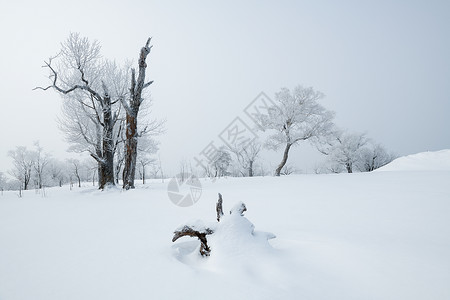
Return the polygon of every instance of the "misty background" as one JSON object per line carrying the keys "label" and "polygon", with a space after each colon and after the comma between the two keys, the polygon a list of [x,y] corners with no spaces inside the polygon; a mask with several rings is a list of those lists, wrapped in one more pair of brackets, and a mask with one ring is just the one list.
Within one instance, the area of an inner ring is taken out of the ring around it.
{"label": "misty background", "polygon": [[[48,84],[47,71],[41,67],[44,61],[55,54],[71,31],[101,42],[103,55],[120,63],[130,58],[135,64],[139,51],[148,37],[152,37],[152,51],[148,58],[147,78],[155,82],[149,89],[153,103],[151,116],[166,120],[166,133],[160,136],[160,157],[165,174],[172,175],[178,171],[180,161],[192,159],[222,132],[236,117],[243,116],[245,107],[262,91],[271,97],[282,87],[294,88],[298,84],[313,87],[327,95],[320,103],[336,113],[335,123],[342,128],[358,132],[367,132],[367,136],[399,155],[450,148],[449,120],[450,102],[450,3],[446,1],[345,1],[337,3],[333,1],[247,1],[243,3],[236,1],[164,1],[81,1],[64,3],[60,1],[16,1],[3,4],[0,20],[2,47],[0,58],[1,92],[0,126],[2,130],[0,148],[0,171],[6,172],[12,165],[7,153],[18,145],[33,146],[33,141],[39,140],[42,147],[58,159],[75,155],[65,153],[68,146],[57,126],[62,100],[56,92],[32,91],[34,87]],[[305,143],[290,152],[290,163],[307,172],[321,159],[320,155]],[[274,166],[280,162],[282,150],[266,154],[264,164]]]}

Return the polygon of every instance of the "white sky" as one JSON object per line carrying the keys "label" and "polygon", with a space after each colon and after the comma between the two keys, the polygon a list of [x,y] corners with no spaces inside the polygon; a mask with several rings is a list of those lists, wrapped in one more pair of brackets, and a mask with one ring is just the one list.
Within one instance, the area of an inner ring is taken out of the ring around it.
{"label": "white sky", "polygon": [[[154,116],[167,119],[167,133],[161,137],[161,157],[166,173],[175,173],[182,158],[190,159],[201,151],[236,117],[243,115],[243,109],[262,91],[271,96],[282,87],[292,88],[296,85],[312,86],[327,95],[321,104],[337,113],[336,124],[352,131],[366,131],[370,137],[401,155],[430,150],[450,149],[450,54],[450,1],[244,1],[136,1],[17,1],[2,4],[0,15],[1,44],[0,67],[1,108],[0,113],[1,138],[0,151],[0,171],[6,172],[11,164],[6,152],[18,145],[32,146],[33,140],[40,140],[43,148],[62,158],[67,147],[56,125],[56,117],[60,110],[61,98],[54,92],[31,91],[35,86],[47,84],[46,71],[41,68],[43,61],[58,51],[60,44],[72,30],[101,43],[104,56],[121,62],[127,59],[136,60],[138,53],[148,36],[152,36],[153,49],[149,57],[148,77],[156,82],[151,86]],[[289,156],[302,168],[316,158],[311,152],[302,150],[303,145]],[[269,163],[276,165],[281,157],[281,150]]]}

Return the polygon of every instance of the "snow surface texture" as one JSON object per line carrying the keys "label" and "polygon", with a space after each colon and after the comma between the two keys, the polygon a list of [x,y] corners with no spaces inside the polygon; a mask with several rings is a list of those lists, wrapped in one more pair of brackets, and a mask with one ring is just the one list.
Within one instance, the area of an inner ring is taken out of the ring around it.
{"label": "snow surface texture", "polygon": [[[417,154],[415,171],[273,177],[220,179],[215,182],[202,179],[203,190],[201,199],[193,206],[185,208],[174,206],[167,196],[167,183],[154,182],[127,192],[116,189],[101,192],[89,186],[71,191],[68,187],[47,189],[45,195],[28,190],[21,199],[14,192],[5,192],[0,198],[0,300],[119,299],[432,299],[450,299],[450,170],[416,172],[419,166],[443,165],[449,163],[450,157],[436,153]],[[208,236],[212,256],[203,259],[198,253],[199,241],[185,236],[172,244],[173,232],[178,226],[193,220],[216,223],[215,206],[218,192],[222,192],[225,215],[215,234]],[[244,217],[228,215],[230,208],[240,201],[245,202],[247,210]],[[273,232],[277,237],[268,241],[264,231]]]}

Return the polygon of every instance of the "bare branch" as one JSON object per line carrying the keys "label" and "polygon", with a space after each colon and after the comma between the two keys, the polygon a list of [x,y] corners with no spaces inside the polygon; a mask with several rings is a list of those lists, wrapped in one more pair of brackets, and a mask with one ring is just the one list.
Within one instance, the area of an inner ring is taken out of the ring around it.
{"label": "bare branch", "polygon": [[174,236],[172,240],[172,242],[174,242],[179,239],[179,238],[184,236],[197,237],[200,241],[201,243],[200,252],[202,256],[209,256],[211,251],[211,250],[207,244],[206,234],[207,235],[212,234],[213,232],[214,231],[208,228],[204,228],[204,230],[196,230],[191,227],[187,225],[186,224],[183,228],[174,232]]}
{"label": "bare branch", "polygon": [[150,86],[154,81],[152,81],[154,80],[150,81],[144,84],[143,89],[144,89]]}

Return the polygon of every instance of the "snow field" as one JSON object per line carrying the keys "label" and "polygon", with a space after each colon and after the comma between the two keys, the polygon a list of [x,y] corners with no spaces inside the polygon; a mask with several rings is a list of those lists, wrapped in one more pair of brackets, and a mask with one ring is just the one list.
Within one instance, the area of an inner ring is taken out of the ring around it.
{"label": "snow field", "polygon": [[[102,192],[88,186],[70,191],[68,187],[47,189],[45,197],[34,191],[26,191],[23,198],[18,198],[15,192],[6,192],[0,198],[0,300],[41,299],[190,299],[204,297],[219,299],[450,299],[450,174],[450,170],[425,170],[425,162],[440,166],[450,160],[449,154],[439,157],[440,163],[429,157],[417,158],[421,165],[413,171],[402,171],[403,167],[392,167],[391,172],[323,175],[300,175],[283,177],[231,178],[215,181],[201,179],[203,189],[201,199],[194,206],[183,208],[173,205],[167,197],[167,182],[154,181],[129,192],[113,189]],[[199,241],[185,236],[172,244],[173,231],[181,225],[199,219],[218,226],[215,234],[207,237],[211,247],[211,256],[203,259],[198,253]],[[215,205],[218,192],[222,193],[225,216],[219,226],[216,221]],[[245,202],[248,210],[243,217],[228,215],[229,210],[239,201]],[[264,232],[274,233],[277,237],[268,241]]]}

